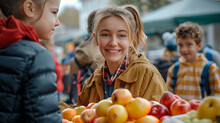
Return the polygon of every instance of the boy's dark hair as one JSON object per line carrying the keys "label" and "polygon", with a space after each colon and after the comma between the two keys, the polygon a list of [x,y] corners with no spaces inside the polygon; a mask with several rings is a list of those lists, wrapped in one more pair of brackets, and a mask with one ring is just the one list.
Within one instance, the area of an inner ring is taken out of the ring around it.
{"label": "boy's dark hair", "polygon": [[202,38],[202,28],[196,23],[188,22],[186,22],[181,24],[176,28],[175,33],[176,31],[176,39],[180,38],[184,39],[191,38],[195,40],[196,44],[199,44],[201,42]]}

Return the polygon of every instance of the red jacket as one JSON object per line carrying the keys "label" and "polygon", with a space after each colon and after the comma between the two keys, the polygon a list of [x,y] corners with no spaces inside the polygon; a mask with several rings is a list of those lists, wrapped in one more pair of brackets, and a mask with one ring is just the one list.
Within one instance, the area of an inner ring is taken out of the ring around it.
{"label": "red jacket", "polygon": [[62,80],[63,76],[63,72],[62,72],[60,64],[54,55],[52,55],[55,65],[56,72],[57,78],[57,82],[56,80],[57,86],[57,91],[58,93],[63,92],[64,88],[63,81]]}

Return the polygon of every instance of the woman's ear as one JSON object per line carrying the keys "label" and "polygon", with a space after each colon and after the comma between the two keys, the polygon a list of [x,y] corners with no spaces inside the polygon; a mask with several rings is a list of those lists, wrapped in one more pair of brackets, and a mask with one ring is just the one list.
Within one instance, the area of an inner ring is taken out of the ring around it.
{"label": "woman's ear", "polygon": [[98,41],[96,37],[96,35],[97,34],[93,33],[93,37],[97,46],[98,46]]}
{"label": "woman's ear", "polygon": [[27,17],[31,17],[31,18],[35,16],[36,11],[36,7],[35,3],[31,0],[27,0],[23,3],[22,7],[22,11],[23,9],[24,13]]}

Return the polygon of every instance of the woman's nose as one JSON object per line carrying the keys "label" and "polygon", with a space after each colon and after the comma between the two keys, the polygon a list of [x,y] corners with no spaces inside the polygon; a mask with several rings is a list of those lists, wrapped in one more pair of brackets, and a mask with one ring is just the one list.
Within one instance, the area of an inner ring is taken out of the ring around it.
{"label": "woman's nose", "polygon": [[118,40],[116,36],[113,35],[111,39],[110,44],[112,46],[116,46],[117,44],[117,40]]}

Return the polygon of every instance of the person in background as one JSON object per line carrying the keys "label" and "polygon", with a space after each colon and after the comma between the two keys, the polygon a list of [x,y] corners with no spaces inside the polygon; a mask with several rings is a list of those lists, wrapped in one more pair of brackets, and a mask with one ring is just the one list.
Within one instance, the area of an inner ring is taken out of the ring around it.
{"label": "person in background", "polygon": [[61,65],[53,53],[55,51],[56,45],[55,46],[54,41],[52,38],[49,40],[44,40],[40,41],[41,45],[45,47],[51,54],[54,62],[55,64],[55,70],[57,77],[56,81],[57,87],[58,96],[58,100],[61,101],[61,92],[62,94],[64,87],[63,82],[62,78],[63,80],[63,73],[61,67],[62,69]]}
{"label": "person in background", "polygon": [[55,29],[60,23],[57,15],[59,10],[60,0],[0,0],[0,9],[5,17],[0,19],[0,99],[0,122],[3,123],[62,123],[62,117],[58,103],[58,99],[56,89],[56,81],[55,66],[51,54],[43,47],[39,44],[39,39],[45,40],[49,40],[53,34]]}
{"label": "person in background", "polygon": [[[94,25],[93,21],[97,10],[93,10],[88,17],[88,23],[87,27],[88,37],[85,41],[81,42],[79,46],[75,48],[77,49],[75,51],[76,55],[74,59],[73,57],[71,60],[70,74],[72,82],[70,92],[70,104],[73,103],[77,103],[78,94],[81,92],[82,87],[86,82],[87,78],[91,76],[92,72],[96,69],[97,66],[98,65],[93,62],[93,57],[92,46],[91,41],[92,37],[89,37],[92,35],[93,23]],[[96,57],[101,55],[97,54],[96,53]]]}
{"label": "person in background", "polygon": [[125,88],[129,90],[134,97],[142,97],[148,100],[154,100],[159,101],[161,96],[167,88],[163,79],[161,75],[157,69],[146,59],[145,55],[141,54],[137,54],[140,41],[145,45],[146,36],[143,31],[143,27],[139,13],[134,6],[128,5],[127,6],[109,7],[98,10],[95,16],[94,20],[93,37],[93,41],[94,47],[98,47],[101,53],[105,60],[103,65],[95,70],[83,87],[82,91],[79,95],[77,105],[87,105],[91,102],[99,102],[100,100],[109,98],[114,90],[118,88]]}
{"label": "person in background", "polygon": [[73,57],[74,59],[75,55],[75,50],[76,46],[75,43],[71,42],[67,43],[65,45],[66,52],[66,56],[70,57],[71,59]]}
{"label": "person in background", "polygon": [[71,58],[67,56],[63,58],[61,62],[62,64],[62,70],[64,74],[63,79],[64,88],[63,93],[68,94],[69,94],[69,87],[71,83],[70,74],[70,66]]}
{"label": "person in background", "polygon": [[61,62],[62,66],[61,64],[63,75],[62,82],[63,80],[64,89],[61,95],[61,101],[67,103],[69,102],[70,86],[72,81],[70,78],[70,66],[71,58],[68,56],[64,56],[66,57],[62,58]]}
{"label": "person in background", "polygon": [[164,46],[165,48],[162,55],[159,57],[153,60],[152,62],[157,68],[161,74],[164,79],[164,81],[166,81],[167,73],[170,66],[172,65],[178,60],[179,56],[177,52],[177,47],[175,35],[169,32],[165,32],[162,36],[162,38],[164,42]]}
{"label": "person in background", "polygon": [[217,65],[220,69],[220,56],[219,52],[213,49],[210,45],[206,44],[204,44],[202,48],[199,52],[199,53],[203,53],[206,58],[210,61],[212,61],[217,64]]}
{"label": "person in background", "polygon": [[[180,63],[175,86],[172,84],[174,83],[173,79],[175,79],[175,78],[173,73],[175,64],[171,66],[168,71],[167,81],[166,83],[168,87],[168,90],[176,94],[182,98],[188,101],[192,99],[202,99],[201,89],[200,85],[201,81],[201,75],[205,65],[209,62],[208,61],[204,55],[197,52],[202,48],[202,30],[200,26],[196,23],[188,22],[187,22],[180,24],[176,29],[176,37],[178,50],[181,56],[178,61]],[[210,95],[220,94],[220,74],[218,66],[214,63],[213,62],[209,68],[208,74],[209,78],[208,77],[211,93]]]}
{"label": "person in background", "polygon": [[75,59],[79,62],[82,67],[86,66],[87,65],[91,66],[94,71],[97,67],[98,66],[94,63],[93,62],[93,55],[91,41],[92,37],[93,25],[94,27],[93,22],[94,18],[97,11],[98,10],[93,10],[95,11],[92,11],[88,17],[87,22],[88,25],[87,26],[88,37],[85,41],[80,43],[78,47],[77,45],[75,52],[76,53],[75,58],[74,60],[74,58],[71,59],[70,70],[71,79],[73,79],[74,72],[75,74],[79,69],[78,65],[77,64]]}

